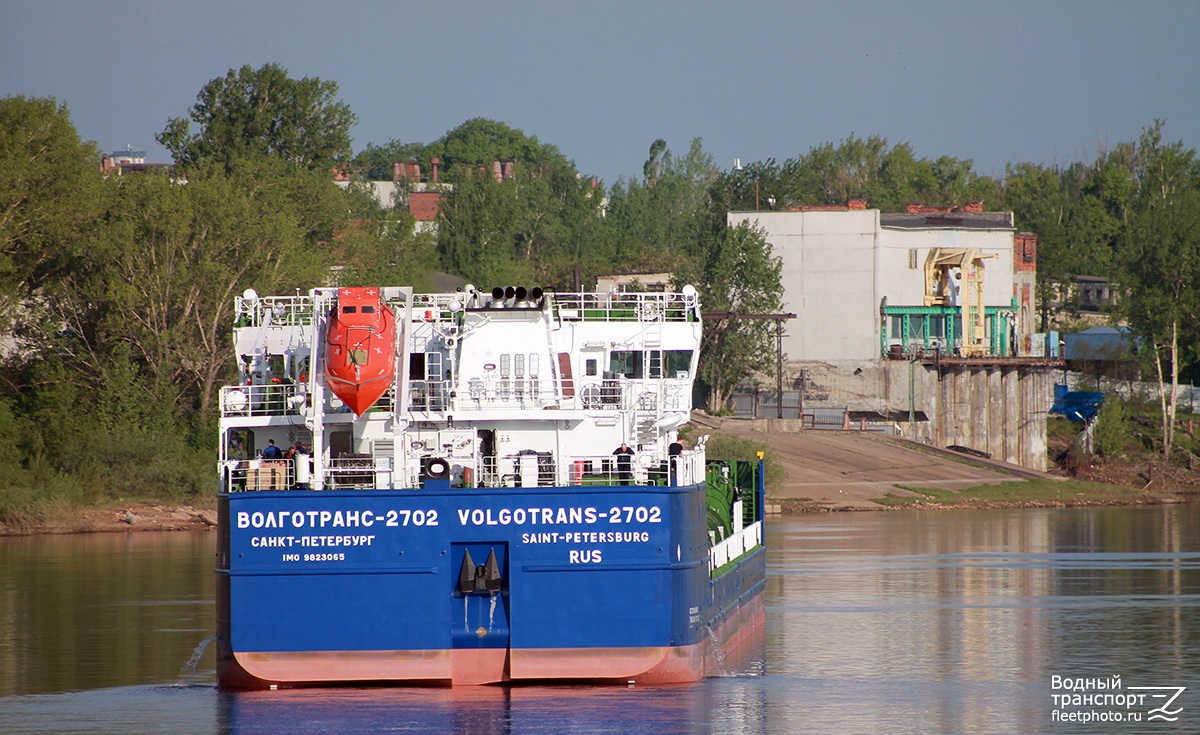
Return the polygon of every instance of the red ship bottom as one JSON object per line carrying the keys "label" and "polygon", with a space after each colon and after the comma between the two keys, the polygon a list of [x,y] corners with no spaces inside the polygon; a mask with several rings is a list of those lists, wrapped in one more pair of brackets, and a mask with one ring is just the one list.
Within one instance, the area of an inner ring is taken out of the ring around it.
{"label": "red ship bottom", "polygon": [[224,639],[218,654],[218,681],[223,688],[260,689],[276,687],[332,686],[372,683],[407,685],[466,686],[541,681],[563,681],[655,685],[685,683],[740,670],[762,653],[764,637],[764,596],[761,592],[733,613],[707,637],[693,645],[631,648],[513,649],[457,649],[402,651],[239,652],[230,652]]}

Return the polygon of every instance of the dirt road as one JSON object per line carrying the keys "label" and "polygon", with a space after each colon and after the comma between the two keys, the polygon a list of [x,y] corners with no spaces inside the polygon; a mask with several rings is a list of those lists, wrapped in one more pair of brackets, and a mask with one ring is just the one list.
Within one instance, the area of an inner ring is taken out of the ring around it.
{"label": "dirt road", "polygon": [[710,429],[760,441],[780,459],[788,474],[785,486],[771,498],[784,501],[809,500],[815,504],[832,510],[879,509],[885,507],[872,501],[887,494],[917,495],[898,486],[902,485],[960,490],[980,485],[1021,479],[1041,475],[1022,468],[998,462],[978,462],[968,457],[957,458],[948,452],[918,449],[905,442],[868,432],[807,430],[796,433],[750,431],[747,423],[729,419],[717,420],[705,417],[696,421],[696,436]]}

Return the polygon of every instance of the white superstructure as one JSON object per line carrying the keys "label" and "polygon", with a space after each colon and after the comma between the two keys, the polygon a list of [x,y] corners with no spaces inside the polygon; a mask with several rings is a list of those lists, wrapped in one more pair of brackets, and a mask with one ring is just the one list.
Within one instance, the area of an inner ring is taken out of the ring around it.
{"label": "white superstructure", "polygon": [[[325,327],[339,289],[321,288],[299,296],[259,296],[250,290],[238,300],[234,338],[239,367],[239,383],[221,388],[221,464],[225,485],[232,489],[408,488],[435,478],[459,487],[488,487],[589,484],[699,482],[704,478],[702,446],[668,463],[679,426],[688,421],[701,333],[699,298],[691,286],[677,293],[544,293],[513,288],[489,296],[468,286],[463,292],[418,294],[405,287],[383,287],[381,296],[396,313],[396,374],[393,386],[373,407],[358,418],[325,386],[322,367]],[[297,448],[296,455],[280,461],[261,458],[269,439],[282,449]],[[628,473],[613,453],[624,441],[634,452]]]}

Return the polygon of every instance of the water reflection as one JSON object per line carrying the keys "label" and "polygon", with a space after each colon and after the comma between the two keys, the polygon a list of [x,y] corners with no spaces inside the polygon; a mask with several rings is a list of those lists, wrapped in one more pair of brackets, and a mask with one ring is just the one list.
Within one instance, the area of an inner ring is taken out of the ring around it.
{"label": "water reflection", "polygon": [[764,691],[755,679],[725,678],[687,686],[652,688],[543,687],[430,689],[375,688],[246,692],[223,692],[211,687],[128,687],[49,695],[28,695],[0,699],[0,720],[6,733],[102,734],[168,732],[174,735],[244,735],[307,734],[372,735],[379,733],[446,733],[474,735],[560,735],[564,733],[606,733],[617,735],[764,735],[768,732]]}
{"label": "water reflection", "polygon": [[[215,533],[132,533],[0,538],[0,695],[173,682],[199,641],[215,630],[213,561]],[[208,683],[216,679],[202,671],[195,681]],[[215,666],[209,653],[209,669]]]}
{"label": "water reflection", "polygon": [[655,735],[708,735],[712,733],[765,733],[764,703],[746,695],[733,679],[733,686],[694,685],[658,688],[588,687],[485,687],[442,689],[372,689],[230,693],[219,696],[221,731],[236,735],[252,735],[281,732],[298,733],[375,733],[384,732],[465,733],[475,735],[589,733],[600,732]]}
{"label": "water reflection", "polygon": [[772,720],[803,720],[818,731],[933,732],[972,733],[1069,731],[1051,723],[1051,676],[1122,676],[1126,684],[1198,684],[1200,601],[1200,556],[1197,552],[1196,507],[1130,510],[872,514],[826,516],[776,525],[769,570],[768,649],[769,672],[789,681],[786,685],[770,676],[772,689],[804,690],[810,695],[803,705],[770,696]]}

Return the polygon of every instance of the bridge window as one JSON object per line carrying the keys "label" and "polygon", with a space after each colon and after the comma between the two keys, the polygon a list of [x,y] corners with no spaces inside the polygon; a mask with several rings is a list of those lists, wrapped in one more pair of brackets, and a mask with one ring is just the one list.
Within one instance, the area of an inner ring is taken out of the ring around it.
{"label": "bridge window", "polygon": [[610,372],[632,379],[640,379],[644,377],[643,355],[642,351],[612,351],[610,355]]}
{"label": "bridge window", "polygon": [[692,358],[693,354],[693,350],[665,350],[663,354],[664,360],[665,376],[669,378],[678,378],[682,374],[686,377],[690,376]]}

